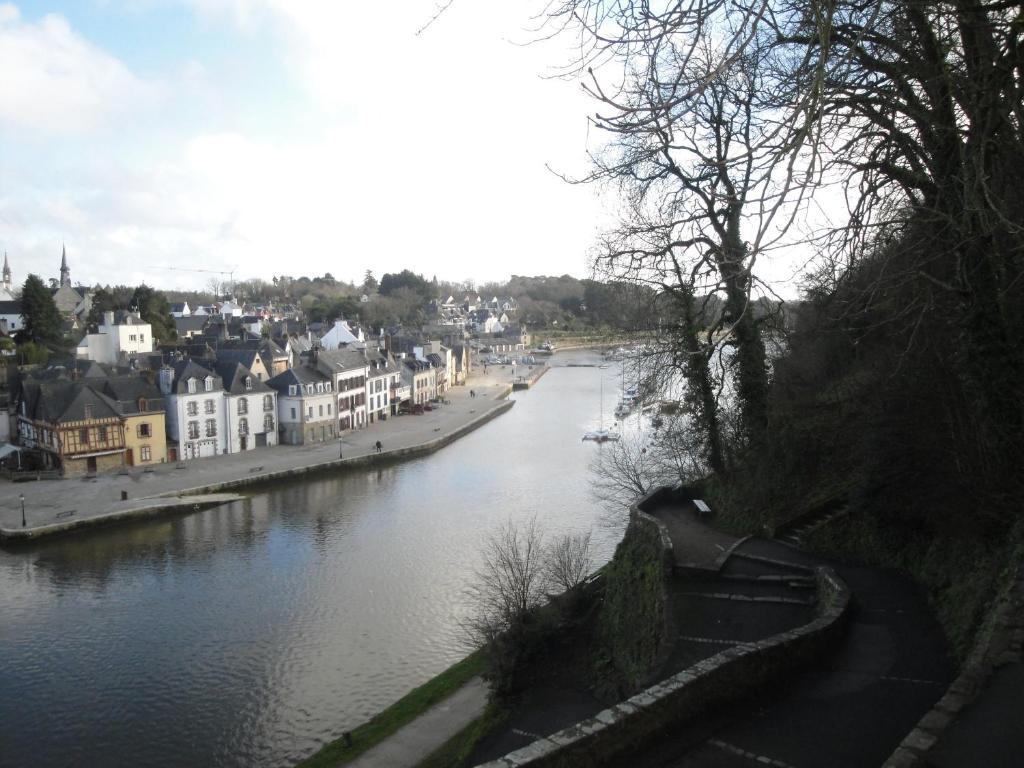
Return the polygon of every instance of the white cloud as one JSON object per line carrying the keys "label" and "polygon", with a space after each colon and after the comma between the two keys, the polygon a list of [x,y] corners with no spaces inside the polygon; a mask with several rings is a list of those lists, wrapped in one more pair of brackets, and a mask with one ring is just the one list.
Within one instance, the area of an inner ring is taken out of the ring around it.
{"label": "white cloud", "polygon": [[[240,276],[325,273],[357,279],[368,267],[378,273],[406,268],[450,278],[499,279],[511,273],[584,273],[599,214],[592,190],[565,185],[546,170],[545,162],[573,172],[584,166],[587,103],[572,83],[541,81],[539,75],[553,60],[539,48],[517,48],[503,38],[516,33],[521,12],[457,3],[421,37],[414,34],[435,12],[431,3],[350,4],[276,0],[184,0],[200,12],[205,35],[225,21],[245,35],[271,24],[280,45],[266,55],[280,55],[303,96],[284,107],[272,102],[239,105],[256,115],[289,109],[284,129],[252,130],[252,114],[214,121],[200,109],[157,139],[138,127],[145,118],[124,116],[117,127],[139,144],[126,151],[109,139],[93,141],[85,155],[2,167],[7,189],[0,191],[0,222],[15,271],[53,273],[61,238],[67,238],[74,277],[89,282],[156,282],[165,286],[204,285],[203,274],[165,271],[157,267],[237,268]],[[100,125],[111,116],[101,105],[134,93],[161,95],[156,114],[167,114],[186,102],[216,105],[216,88],[231,88],[216,61],[183,59],[159,87],[134,75],[114,57],[90,45],[56,16],[28,25],[15,12],[12,20],[0,16],[0,32],[40,41],[34,57],[22,55],[14,71],[51,71],[57,64],[41,53],[53,37],[101,76],[92,76],[94,111],[80,107],[79,124]],[[76,67],[61,66],[62,78],[72,78]],[[65,120],[65,107],[52,107]]]}
{"label": "white cloud", "polygon": [[131,73],[121,62],[77,35],[62,16],[50,14],[35,23],[23,21],[16,6],[5,4],[0,7],[0,73],[0,127],[34,134],[69,135],[86,133],[115,122],[129,112],[152,103],[157,96],[156,89]]}

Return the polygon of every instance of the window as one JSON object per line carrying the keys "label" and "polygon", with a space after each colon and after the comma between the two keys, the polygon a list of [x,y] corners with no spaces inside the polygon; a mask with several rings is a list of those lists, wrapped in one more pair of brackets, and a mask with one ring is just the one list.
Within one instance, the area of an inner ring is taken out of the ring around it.
{"label": "window", "polygon": [[148,401],[144,398],[140,398],[138,402],[138,407],[140,412],[146,412],[148,409]]}
{"label": "window", "polygon": [[317,386],[317,392],[319,393],[323,393],[324,389],[324,387],[323,383],[318,383]]}
{"label": "window", "polygon": [[87,445],[89,442],[89,431],[87,428],[79,429],[79,442],[84,445]]}
{"label": "window", "polygon": [[325,389],[328,393],[332,391],[332,386],[331,382],[327,382],[325,385]]}
{"label": "window", "polygon": [[330,403],[328,403],[327,406],[327,412],[328,416],[330,416],[332,407]]}
{"label": "window", "polygon": [[189,378],[187,381],[187,389],[189,393],[195,393],[197,390],[197,381],[193,378]]}
{"label": "window", "polygon": [[216,410],[216,406],[215,401],[211,399],[207,399],[205,402],[205,407],[204,409],[206,414],[214,414]]}
{"label": "window", "polygon": [[207,419],[206,422],[206,437],[215,437],[217,434],[217,423],[215,419]]}
{"label": "window", "polygon": [[251,390],[253,385],[252,382],[252,378],[248,376],[245,379],[245,386],[246,390]]}
{"label": "window", "polygon": [[145,335],[140,333],[139,336],[139,342],[142,343],[145,341]]}
{"label": "window", "polygon": [[293,421],[297,420],[296,408],[293,407],[290,409],[291,413],[291,420]]}
{"label": "window", "polygon": [[309,405],[308,410],[308,418],[311,419],[313,418],[313,407]]}
{"label": "window", "polygon": [[247,398],[242,397],[238,401],[238,414],[248,414],[248,407]]}
{"label": "window", "polygon": [[263,407],[264,411],[271,411],[274,409],[273,402],[273,396],[269,394],[264,396],[263,401]]}
{"label": "window", "polygon": [[267,413],[264,419],[264,432],[272,432],[274,429],[274,419],[273,414]]}
{"label": "window", "polygon": [[249,430],[247,418],[240,418],[238,422],[238,431],[240,435],[249,435]]}
{"label": "window", "polygon": [[93,404],[84,404],[84,418],[89,419],[93,418]]}
{"label": "window", "polygon": [[189,439],[199,439],[199,421],[189,421],[188,424],[188,435]]}
{"label": "window", "polygon": [[129,339],[131,342],[135,342],[136,340],[136,336],[135,334],[131,334],[129,335]]}
{"label": "window", "polygon": [[319,417],[323,418],[324,414],[324,407],[323,405],[319,405],[318,409]]}
{"label": "window", "polygon": [[140,451],[141,456],[141,460],[145,462],[151,461],[151,451],[150,446],[141,446]]}
{"label": "window", "polygon": [[293,396],[293,397],[297,395],[297,389],[296,385],[289,385],[288,389],[289,395],[289,396]]}
{"label": "window", "polygon": [[102,426],[98,428],[98,441],[101,443],[106,443],[108,439],[108,430],[106,426]]}
{"label": "window", "polygon": [[150,423],[141,423],[137,425],[137,436],[141,438],[147,438],[152,436],[152,429]]}
{"label": "window", "polygon": [[213,377],[207,376],[204,381],[205,391],[213,391]]}
{"label": "window", "polygon": [[198,403],[195,401],[189,401],[186,405],[186,411],[188,416],[194,416],[198,414]]}

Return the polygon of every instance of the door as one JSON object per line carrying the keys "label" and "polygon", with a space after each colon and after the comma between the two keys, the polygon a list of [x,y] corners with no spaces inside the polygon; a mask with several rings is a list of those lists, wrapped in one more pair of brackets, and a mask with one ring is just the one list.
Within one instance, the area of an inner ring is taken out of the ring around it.
{"label": "door", "polygon": [[133,449],[129,448],[126,451],[126,462],[127,466],[134,466]]}
{"label": "door", "polygon": [[258,433],[255,437],[255,447],[259,448],[262,447],[266,447],[267,443],[267,433]]}
{"label": "door", "polygon": [[87,472],[94,475],[97,471],[97,462],[96,457],[87,457]]}
{"label": "door", "polygon": [[244,436],[240,436],[240,450],[243,451],[247,450],[247,436],[243,435]]}

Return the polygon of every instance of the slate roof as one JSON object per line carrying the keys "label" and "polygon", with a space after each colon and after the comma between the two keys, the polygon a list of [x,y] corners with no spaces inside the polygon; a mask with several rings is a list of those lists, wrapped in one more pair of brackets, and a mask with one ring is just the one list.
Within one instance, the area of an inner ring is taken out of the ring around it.
{"label": "slate roof", "polygon": [[364,350],[350,349],[322,350],[318,351],[317,358],[318,365],[322,365],[335,372],[341,372],[364,368],[367,366],[367,354]]}
{"label": "slate roof", "polygon": [[287,395],[289,385],[298,385],[300,394],[303,394],[302,386],[306,384],[326,383],[330,381],[329,377],[314,368],[307,366],[297,366],[281,373],[267,381],[266,385],[283,395]]}
{"label": "slate roof", "polygon": [[120,411],[116,401],[89,386],[82,380],[55,379],[42,381],[28,380],[22,383],[22,400],[24,404],[26,417],[32,420],[54,424],[120,417]]}
{"label": "slate roof", "polygon": [[142,412],[139,407],[141,399],[147,403],[145,413],[163,412],[165,407],[163,397],[156,386],[141,376],[111,376],[102,383],[103,392],[117,402],[121,413],[125,415],[134,415]]}
{"label": "slate roof", "polygon": [[226,348],[220,345],[216,351],[216,359],[218,364],[230,364],[235,363],[240,364],[247,369],[251,370],[259,356],[259,351],[255,348]]}
{"label": "slate roof", "polygon": [[[273,391],[268,385],[258,379],[248,367],[238,362],[219,362],[215,367],[215,371],[222,379],[224,391],[231,395],[260,394]],[[251,387],[246,389],[245,382],[246,377],[251,378]]]}
{"label": "slate roof", "polygon": [[0,301],[0,314],[9,315],[20,315],[22,312],[21,300],[10,300],[8,301]]}
{"label": "slate roof", "polygon": [[375,349],[366,349],[366,358],[370,366],[369,373],[369,377],[377,377],[386,375],[398,371],[398,366],[394,359],[382,351]]}
{"label": "slate roof", "polygon": [[190,315],[181,317],[174,317],[175,326],[178,334],[183,335],[189,333],[193,333],[202,332],[206,326],[210,318],[208,315]]}
{"label": "slate roof", "polygon": [[173,365],[174,375],[171,389],[173,394],[189,394],[187,382],[189,378],[197,378],[197,392],[204,392],[204,381],[207,376],[213,376],[213,391],[223,391],[223,382],[220,376],[214,371],[190,359],[178,362]]}

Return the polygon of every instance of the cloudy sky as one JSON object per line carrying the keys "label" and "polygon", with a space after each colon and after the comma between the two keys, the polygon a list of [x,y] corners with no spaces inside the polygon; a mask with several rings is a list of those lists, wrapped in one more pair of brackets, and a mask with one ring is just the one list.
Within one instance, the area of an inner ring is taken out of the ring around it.
{"label": "cloudy sky", "polygon": [[8,252],[17,283],[30,272],[54,278],[64,241],[74,281],[203,288],[211,275],[187,269],[235,270],[235,278],[323,274],[348,279],[406,268],[447,279],[503,280],[510,274],[587,274],[587,253],[605,216],[594,189],[566,185],[546,165],[571,173],[586,169],[588,102],[576,83],[544,77],[567,57],[563,42],[526,46],[516,44],[531,38],[528,4],[457,0],[420,35],[439,7],[431,0],[356,3],[313,0],[77,0],[62,3],[0,2],[0,249]]}

